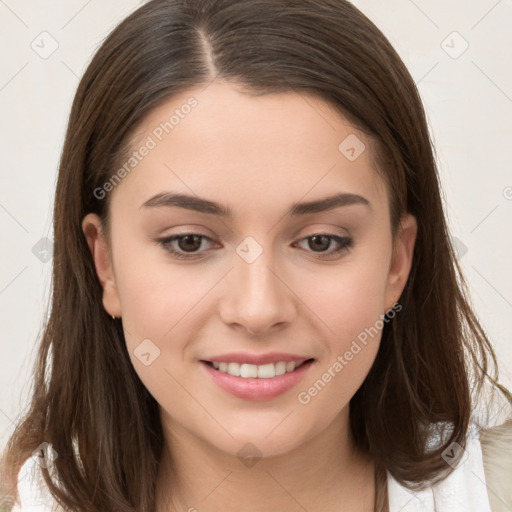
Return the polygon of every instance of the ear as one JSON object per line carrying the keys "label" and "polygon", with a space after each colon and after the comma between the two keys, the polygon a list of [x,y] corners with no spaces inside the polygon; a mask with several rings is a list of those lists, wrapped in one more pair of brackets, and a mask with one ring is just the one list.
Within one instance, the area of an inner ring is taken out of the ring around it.
{"label": "ear", "polygon": [[395,237],[391,263],[389,268],[387,281],[385,301],[386,311],[392,308],[393,304],[397,302],[405,286],[412,265],[413,255],[417,232],[417,223],[415,217],[410,214],[405,214],[401,219]]}
{"label": "ear", "polygon": [[121,317],[121,308],[115,278],[111,256],[104,234],[101,220],[98,215],[92,213],[85,216],[82,222],[82,228],[92,255],[98,277],[103,290],[103,305],[106,311],[111,315]]}

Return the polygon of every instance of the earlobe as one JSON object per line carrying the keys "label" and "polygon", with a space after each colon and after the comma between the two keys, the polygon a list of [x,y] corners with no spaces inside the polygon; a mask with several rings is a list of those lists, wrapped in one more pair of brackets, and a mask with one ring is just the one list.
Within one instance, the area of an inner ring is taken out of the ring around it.
{"label": "earlobe", "polygon": [[92,213],[85,216],[82,222],[82,229],[86,238],[93,260],[98,278],[103,290],[103,304],[105,309],[109,315],[121,317],[121,309],[113,267],[109,249],[103,233],[102,224],[101,220],[98,215]]}
{"label": "earlobe", "polygon": [[410,214],[405,214],[401,219],[397,232],[395,236],[392,258],[389,269],[386,293],[386,310],[391,309],[394,303],[396,303],[401,295],[407,281],[412,266],[414,249],[417,233],[417,222],[415,217]]}

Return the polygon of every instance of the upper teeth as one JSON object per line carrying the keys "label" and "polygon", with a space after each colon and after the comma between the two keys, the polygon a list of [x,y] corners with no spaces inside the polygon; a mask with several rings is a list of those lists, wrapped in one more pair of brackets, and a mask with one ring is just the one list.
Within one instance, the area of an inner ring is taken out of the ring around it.
{"label": "upper teeth", "polygon": [[245,378],[270,378],[294,371],[294,369],[300,366],[304,362],[284,362],[272,363],[261,365],[246,364],[219,362],[212,362],[214,368],[222,372],[235,376],[239,376]]}

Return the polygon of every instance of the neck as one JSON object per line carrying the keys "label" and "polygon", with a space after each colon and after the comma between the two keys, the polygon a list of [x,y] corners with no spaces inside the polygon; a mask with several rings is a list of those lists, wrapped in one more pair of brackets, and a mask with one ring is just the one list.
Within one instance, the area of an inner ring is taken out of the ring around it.
{"label": "neck", "polygon": [[195,436],[189,431],[167,419],[164,430],[166,446],[158,476],[156,491],[156,512],[192,512],[197,509],[206,512],[218,512],[228,510],[243,510],[247,512],[259,512],[263,510],[278,510],[339,511],[342,502],[344,511],[374,512],[374,467],[372,459],[355,449],[349,427],[347,406],[325,431],[312,437],[305,443],[283,454],[254,460],[243,460],[235,454],[227,453]]}

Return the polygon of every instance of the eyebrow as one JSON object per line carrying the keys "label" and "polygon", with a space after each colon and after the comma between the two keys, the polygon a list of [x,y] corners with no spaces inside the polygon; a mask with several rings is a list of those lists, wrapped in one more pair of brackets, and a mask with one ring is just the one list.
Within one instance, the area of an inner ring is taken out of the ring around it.
{"label": "eyebrow", "polygon": [[[215,215],[230,219],[234,218],[233,211],[228,207],[206,199],[191,195],[162,192],[152,197],[142,204],[141,208],[178,207],[203,213]],[[322,212],[341,207],[360,204],[366,206],[371,209],[370,202],[362,196],[350,193],[341,193],[312,201],[292,204],[288,213],[292,216],[296,216]]]}

